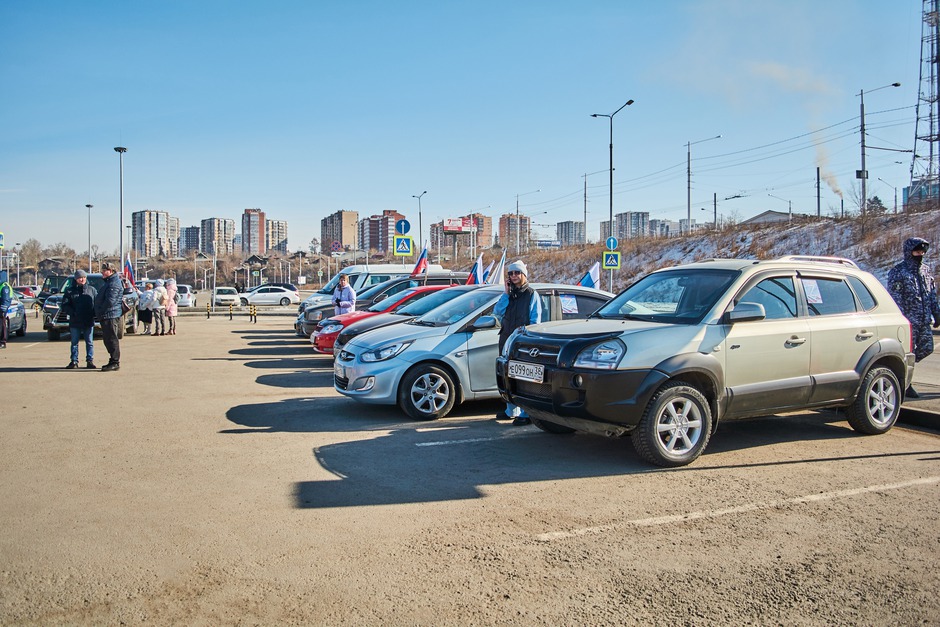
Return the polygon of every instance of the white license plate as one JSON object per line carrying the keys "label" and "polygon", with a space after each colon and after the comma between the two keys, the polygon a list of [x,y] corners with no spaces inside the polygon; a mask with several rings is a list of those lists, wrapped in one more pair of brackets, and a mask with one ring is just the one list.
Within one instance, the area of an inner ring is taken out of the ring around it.
{"label": "white license plate", "polygon": [[544,365],[532,364],[514,361],[510,361],[508,367],[508,377],[542,384],[544,376]]}

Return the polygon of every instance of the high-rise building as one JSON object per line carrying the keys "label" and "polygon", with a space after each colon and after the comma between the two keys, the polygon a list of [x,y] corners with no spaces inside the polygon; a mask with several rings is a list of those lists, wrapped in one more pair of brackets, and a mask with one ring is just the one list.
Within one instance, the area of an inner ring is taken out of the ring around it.
{"label": "high-rise building", "polygon": [[266,220],[265,228],[266,240],[266,249],[269,251],[274,251],[287,254],[288,250],[288,232],[287,221],[275,220]]}
{"label": "high-rise building", "polygon": [[576,221],[564,221],[556,224],[556,239],[560,241],[562,246],[569,246],[585,244],[585,233],[584,222]]}
{"label": "high-rise building", "polygon": [[[177,254],[178,246],[178,218],[171,218],[168,212],[160,211],[145,210],[132,213],[132,232],[131,236],[132,248],[138,256],[151,257],[159,256],[172,257]],[[171,222],[175,223],[175,233],[171,226]],[[174,235],[175,239],[171,240]]]}
{"label": "high-rise building", "polygon": [[[360,249],[366,251],[375,250],[384,253],[391,252],[394,242],[396,221],[405,219],[405,215],[393,210],[384,210],[381,215],[374,215],[363,219],[358,222],[358,244]],[[415,242],[416,248],[419,243]]]}
{"label": "high-rise building", "polygon": [[649,212],[623,212],[615,215],[615,235],[619,240],[648,236],[650,232],[649,223]]}
{"label": "high-rise building", "polygon": [[242,250],[243,255],[247,257],[253,255],[263,256],[266,252],[266,240],[265,231],[266,223],[265,214],[260,208],[246,208],[243,213],[241,222]]}
{"label": "high-rise building", "polygon": [[477,249],[487,249],[493,247],[493,224],[492,217],[477,213],[467,216],[472,219],[475,227],[475,245]]}
{"label": "high-rise building", "polygon": [[[612,233],[609,221],[602,221],[600,224],[600,241],[606,241],[610,237]],[[616,226],[616,215],[615,217],[614,223]]]}
{"label": "high-rise building", "polygon": [[179,257],[179,252],[180,226],[179,217],[168,216],[168,253],[170,257]]}
{"label": "high-rise building", "polygon": [[229,255],[235,252],[235,223],[234,219],[210,218],[201,220],[200,248],[201,252],[210,255],[214,253],[218,255]]}
{"label": "high-rise building", "polygon": [[180,232],[179,245],[179,254],[184,255],[189,252],[194,251],[199,251],[200,247],[200,227],[196,226],[191,226],[187,227],[183,227]]}
{"label": "high-rise building", "polygon": [[525,215],[518,215],[514,213],[508,213],[502,215],[499,220],[499,242],[501,246],[515,254],[527,250],[529,242],[531,229],[531,222],[529,217]]}
{"label": "high-rise building", "polygon": [[321,236],[320,240],[321,250],[325,254],[356,248],[358,213],[353,211],[345,211],[341,210],[326,217],[321,220]]}

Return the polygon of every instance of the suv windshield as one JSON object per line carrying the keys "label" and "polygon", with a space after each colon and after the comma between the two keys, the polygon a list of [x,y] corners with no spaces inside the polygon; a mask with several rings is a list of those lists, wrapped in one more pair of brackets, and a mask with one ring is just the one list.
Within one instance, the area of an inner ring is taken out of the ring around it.
{"label": "suv windshield", "polygon": [[446,303],[409,322],[424,326],[446,326],[458,322],[482,306],[487,304],[494,305],[501,293],[496,290],[476,290],[457,297]]}
{"label": "suv windshield", "polygon": [[632,285],[595,313],[592,317],[634,319],[672,324],[694,324],[700,322],[739,273],[734,271],[693,269],[678,269],[680,270],[658,272],[648,275]]}

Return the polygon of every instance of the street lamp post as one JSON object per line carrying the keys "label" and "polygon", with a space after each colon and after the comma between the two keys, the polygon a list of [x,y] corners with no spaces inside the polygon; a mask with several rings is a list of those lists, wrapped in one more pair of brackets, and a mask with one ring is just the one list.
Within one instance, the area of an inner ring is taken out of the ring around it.
{"label": "street lamp post", "polygon": [[20,286],[20,255],[19,255],[21,243],[15,243],[14,252],[16,256],[17,263],[16,276],[16,285]]}
{"label": "street lamp post", "polygon": [[89,267],[88,272],[91,273],[92,271],[92,260],[91,237],[91,210],[93,206],[92,204],[87,204],[85,205],[88,210],[88,247]]}
{"label": "street lamp post", "polygon": [[113,150],[119,153],[120,173],[120,223],[121,227],[119,230],[119,247],[120,259],[119,264],[123,265],[124,250],[123,213],[123,203],[124,199],[123,188],[123,157],[127,150],[126,147],[117,146]]}
{"label": "street lamp post", "polygon": [[687,142],[687,223],[686,227],[688,235],[692,232],[691,225],[691,146],[696,144],[721,138],[720,134],[716,136],[692,142]]}
{"label": "street lamp post", "polygon": [[792,201],[776,196],[772,194],[768,194],[768,196],[788,203],[788,222],[792,222]]}
{"label": "street lamp post", "polygon": [[523,196],[540,192],[540,189],[539,189],[521,194],[516,194],[516,254],[519,255],[521,250],[520,245],[521,224],[519,200],[520,196]]}
{"label": "street lamp post", "polygon": [[[861,196],[860,209],[862,216],[865,216],[867,211],[867,183],[868,173],[866,169],[866,149],[865,124],[864,90],[860,90],[859,96],[860,98],[860,128],[861,150],[861,168],[856,174],[856,178],[861,180]],[[868,91],[869,93],[890,87],[899,87],[901,82],[896,82],[891,84],[882,86]]]}
{"label": "street lamp post", "polygon": [[417,246],[423,246],[422,232],[423,230],[422,212],[421,205],[421,198],[427,193],[427,189],[418,195],[411,195],[418,200],[419,210],[419,222],[418,239]]}
{"label": "street lamp post", "polygon": [[878,177],[878,180],[884,183],[893,189],[894,193],[894,211],[893,209],[894,214],[897,214],[897,187],[890,184],[886,181],[880,177]]}
{"label": "street lamp post", "polygon": [[[613,236],[613,173],[614,169],[613,164],[613,119],[615,115],[625,107],[633,104],[634,100],[630,98],[625,104],[611,114],[591,114],[591,117],[604,117],[609,119],[609,189],[609,230],[608,237]],[[612,280],[613,274],[612,268],[609,273],[610,288],[612,289],[613,284]]]}

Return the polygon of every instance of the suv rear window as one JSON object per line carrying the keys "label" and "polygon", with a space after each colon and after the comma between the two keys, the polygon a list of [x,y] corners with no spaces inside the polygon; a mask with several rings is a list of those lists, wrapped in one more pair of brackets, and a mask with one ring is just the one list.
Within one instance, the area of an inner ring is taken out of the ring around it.
{"label": "suv rear window", "polygon": [[861,306],[864,311],[869,311],[875,308],[877,302],[869,289],[860,279],[854,276],[848,276],[847,278],[860,302]]}

